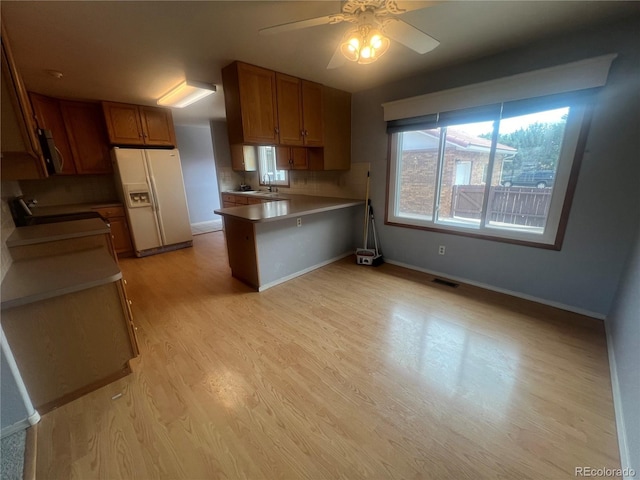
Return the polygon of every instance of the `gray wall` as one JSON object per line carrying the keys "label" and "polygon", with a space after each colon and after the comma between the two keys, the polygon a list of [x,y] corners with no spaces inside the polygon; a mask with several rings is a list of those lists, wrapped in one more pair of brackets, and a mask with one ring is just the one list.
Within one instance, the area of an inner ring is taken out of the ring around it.
{"label": "gray wall", "polygon": [[256,223],[257,253],[261,286],[275,282],[285,277],[316,266],[335,258],[355,251],[357,244],[357,235],[362,232],[362,219],[363,207],[358,206],[309,215],[301,216],[302,225],[297,227],[296,218],[289,218],[277,221]]}
{"label": "gray wall", "polygon": [[[612,313],[607,317],[610,353],[614,360],[615,370],[613,374],[617,376],[618,391],[617,416],[618,420],[623,423],[626,436],[626,443],[629,463],[626,467],[633,468],[636,472],[640,472],[640,373],[638,369],[640,365],[640,228],[637,234],[634,251],[630,258],[626,271],[620,282],[618,291],[613,304]],[[616,379],[614,379],[614,389],[616,384]]]}
{"label": "gray wall", "polygon": [[214,154],[211,137],[211,132],[208,126],[175,125],[177,142],[181,160],[190,219],[193,224],[220,218],[214,214],[213,210],[220,207],[220,199],[214,159]]}
{"label": "gray wall", "polygon": [[4,429],[25,420],[30,414],[26,407],[20,394],[18,386],[5,357],[4,349],[2,348],[0,366],[0,376],[1,380],[0,391],[0,427]]}
{"label": "gray wall", "polygon": [[[609,312],[618,282],[628,256],[640,217],[638,188],[640,177],[640,121],[640,51],[637,33],[640,29],[640,20],[636,19],[619,24],[576,33],[534,44],[528,47],[396,82],[382,87],[353,95],[352,144],[353,162],[372,162],[372,195],[374,208],[379,212],[385,211],[387,139],[381,103],[483,81],[608,53],[619,53],[611,68],[608,84],[601,93],[595,112],[562,250],[554,251],[384,225],[379,229],[385,258],[428,270],[515,292],[604,316]],[[446,245],[446,256],[437,256],[437,245]]]}

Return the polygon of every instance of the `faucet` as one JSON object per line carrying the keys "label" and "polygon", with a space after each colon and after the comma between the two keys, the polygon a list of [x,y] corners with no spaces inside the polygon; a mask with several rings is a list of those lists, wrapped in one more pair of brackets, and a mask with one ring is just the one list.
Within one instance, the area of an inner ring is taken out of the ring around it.
{"label": "faucet", "polygon": [[[273,191],[273,187],[272,184],[271,179],[268,173],[265,173],[263,176],[263,183],[268,186],[268,191],[271,192]],[[266,177],[266,181],[265,179]]]}

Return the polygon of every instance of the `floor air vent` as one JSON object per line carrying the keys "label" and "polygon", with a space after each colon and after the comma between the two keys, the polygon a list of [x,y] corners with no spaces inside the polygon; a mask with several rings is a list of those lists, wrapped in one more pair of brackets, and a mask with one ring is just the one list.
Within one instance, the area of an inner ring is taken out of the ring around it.
{"label": "floor air vent", "polygon": [[457,283],[446,280],[438,278],[435,278],[431,281],[434,283],[446,286],[453,288],[456,288],[460,285]]}

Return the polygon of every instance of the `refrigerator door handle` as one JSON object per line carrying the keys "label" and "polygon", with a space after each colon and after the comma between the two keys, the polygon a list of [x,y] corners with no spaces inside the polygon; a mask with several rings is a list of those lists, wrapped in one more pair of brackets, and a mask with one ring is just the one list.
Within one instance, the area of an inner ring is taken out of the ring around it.
{"label": "refrigerator door handle", "polygon": [[167,244],[164,227],[162,220],[162,217],[160,211],[160,207],[157,200],[157,189],[154,176],[152,174],[150,177],[150,184],[152,193],[153,201],[155,208],[157,221],[158,229],[163,245]]}
{"label": "refrigerator door handle", "polygon": [[149,192],[151,200],[151,208],[154,213],[156,231],[163,245],[164,245],[165,241],[162,229],[159,224],[159,211],[157,202],[156,197],[155,186],[151,179],[154,177],[150,177],[147,173],[146,177],[147,183],[149,186]]}

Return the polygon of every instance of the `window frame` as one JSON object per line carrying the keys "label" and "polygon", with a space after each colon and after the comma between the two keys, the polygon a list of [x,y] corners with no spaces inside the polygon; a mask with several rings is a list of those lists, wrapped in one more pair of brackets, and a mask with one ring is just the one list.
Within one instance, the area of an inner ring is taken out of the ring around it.
{"label": "window frame", "polygon": [[[277,165],[277,152],[278,150],[275,145],[262,145],[257,147],[256,148],[257,162],[258,180],[259,186],[267,186],[286,187],[290,187],[290,170],[278,170]],[[273,148],[273,154],[275,170],[278,171],[284,172],[285,180],[273,180],[269,183],[264,183],[264,176],[269,174],[268,172],[262,173],[262,157],[264,154],[261,148]]]}
{"label": "window frame", "polygon": [[[560,250],[562,245],[581,163],[584,153],[593,110],[592,100],[583,100],[574,103],[568,102],[570,112],[566,124],[562,149],[558,159],[558,164],[546,226],[543,234],[498,228],[486,224],[488,195],[493,175],[495,146],[499,129],[499,117],[494,128],[492,151],[489,161],[480,226],[476,228],[468,228],[438,223],[436,213],[437,203],[434,203],[434,209],[431,221],[414,217],[397,215],[397,193],[399,188],[398,177],[398,132],[388,133],[387,182],[385,209],[385,221],[386,225],[452,234],[475,238],[547,249]],[[439,198],[441,183],[440,161],[439,160],[434,189],[435,200]],[[461,117],[460,123],[465,122],[464,117]],[[404,131],[413,131],[408,128]]]}

